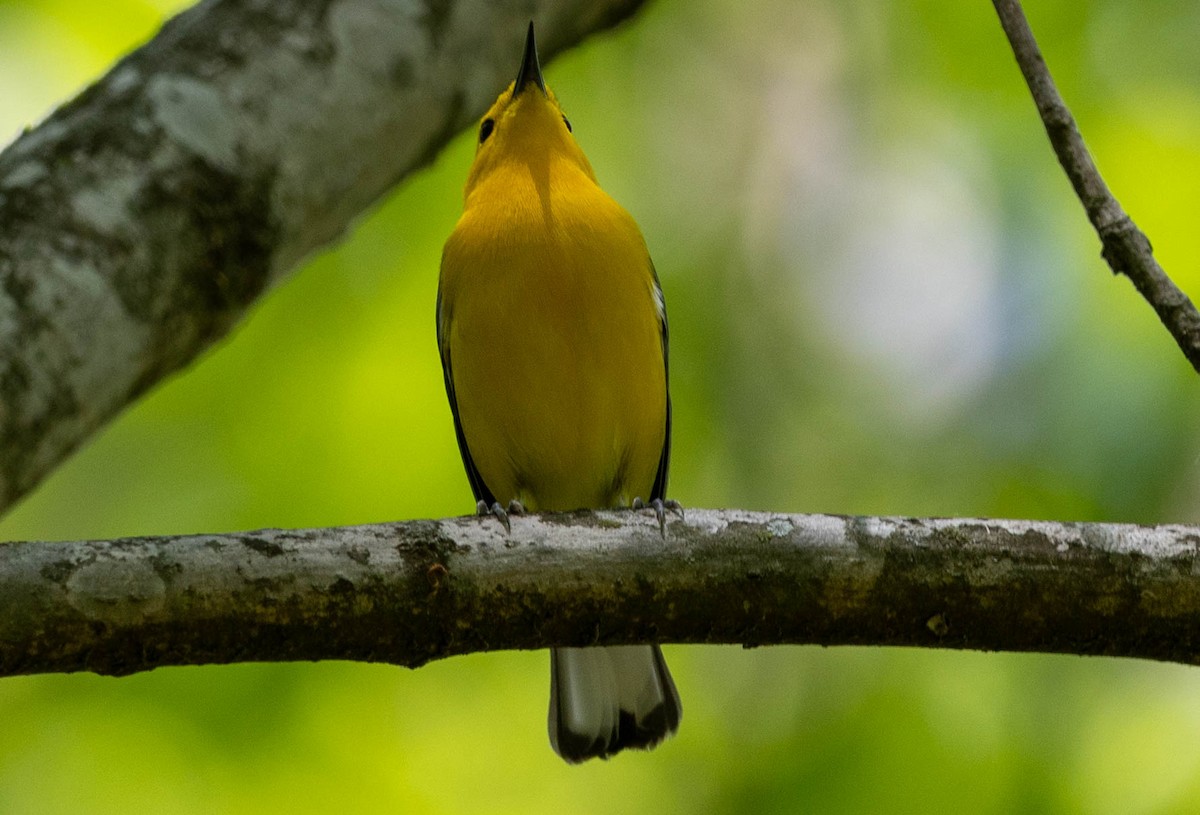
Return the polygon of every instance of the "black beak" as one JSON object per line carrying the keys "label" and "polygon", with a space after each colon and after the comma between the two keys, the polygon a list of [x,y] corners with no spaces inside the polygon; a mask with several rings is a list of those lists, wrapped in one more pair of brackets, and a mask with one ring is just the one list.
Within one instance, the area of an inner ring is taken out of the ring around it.
{"label": "black beak", "polygon": [[537,53],[533,21],[530,20],[527,37],[522,63],[516,78],[512,94],[514,98],[519,95],[528,84],[532,82],[545,94],[546,88],[540,67]]}

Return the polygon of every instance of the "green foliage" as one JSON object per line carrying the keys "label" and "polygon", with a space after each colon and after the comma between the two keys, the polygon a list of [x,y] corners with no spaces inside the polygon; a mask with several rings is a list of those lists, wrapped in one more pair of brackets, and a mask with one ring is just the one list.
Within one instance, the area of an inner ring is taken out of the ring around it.
{"label": "green foliage", "polygon": [[[989,5],[930,0],[736,4],[661,0],[633,24],[565,56],[546,71],[604,185],[637,216],[648,238],[670,304],[676,432],[672,494],[685,504],[807,511],[1193,522],[1200,520],[1200,436],[1195,375],[1127,281],[1113,278],[1050,150]],[[480,654],[408,671],[370,664],[254,665],[163,670],[122,680],[56,675],[0,680],[0,813],[517,812],[1193,812],[1200,806],[1200,676],[1186,668],[1109,660],[866,649],[673,648],[669,656],[687,709],[680,736],[654,753],[568,769],[549,751],[543,726],[549,675],[544,654]],[[458,514],[472,509],[444,399],[434,340],[433,305],[440,245],[455,220],[473,144],[466,136],[364,220],[349,239],[278,288],[231,338],[128,412],[0,524],[0,539],[67,538],[349,523]],[[1106,177],[1183,288],[1200,294],[1200,240],[1193,203],[1200,180],[1200,60],[1191,3],[1102,1],[1030,7],[1034,29]],[[2,0],[0,17],[0,132],[17,132],[148,35],[178,1]]]}

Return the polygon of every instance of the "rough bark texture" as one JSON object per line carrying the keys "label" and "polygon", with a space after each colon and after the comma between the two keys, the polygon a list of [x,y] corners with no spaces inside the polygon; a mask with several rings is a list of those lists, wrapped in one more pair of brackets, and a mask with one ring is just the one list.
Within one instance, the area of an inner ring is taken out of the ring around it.
{"label": "rough bark texture", "polygon": [[664,541],[653,519],[644,513],[612,512],[514,517],[510,536],[492,519],[465,518],[343,528],[58,543],[30,542],[0,545],[0,675],[84,670],[119,675],[167,665],[289,660],[350,659],[418,666],[430,660],[477,651],[646,641],[759,645],[790,643],[897,645],[1131,656],[1200,664],[1200,528],[1051,522],[853,517],[689,510],[687,522],[673,521]]}
{"label": "rough bark texture", "polygon": [[475,0],[207,0],[169,22],[152,41],[117,64],[109,74],[0,153],[0,511],[19,498],[92,433],[163,376],[179,368],[228,331],[261,293],[313,251],[341,235],[354,217],[407,174],[428,162],[451,137],[483,112],[515,71],[528,19],[536,18],[544,58],[635,12],[643,0],[531,0],[522,3]]}
{"label": "rough bark texture", "polygon": [[1150,241],[1126,213],[1107,187],[1085,145],[1075,120],[1058,91],[1026,19],[1019,0],[994,0],[995,7],[1055,152],[1103,245],[1102,255],[1114,274],[1125,274],[1159,317],[1195,370],[1200,373],[1200,314],[1193,303],[1165,272],[1154,257]]}

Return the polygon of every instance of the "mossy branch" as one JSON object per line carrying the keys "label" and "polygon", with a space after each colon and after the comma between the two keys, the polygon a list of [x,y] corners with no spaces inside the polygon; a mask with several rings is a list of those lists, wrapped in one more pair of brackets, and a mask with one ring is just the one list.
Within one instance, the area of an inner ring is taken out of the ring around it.
{"label": "mossy branch", "polygon": [[0,545],[0,675],[80,671],[119,675],[171,665],[345,658],[418,667],[427,661],[471,652],[633,642],[777,644],[790,643],[889,645],[1110,655],[1200,664],[1200,527],[986,520],[853,517],[689,510],[686,522],[673,520],[664,541],[652,516],[626,511],[515,517],[509,535],[492,519],[462,518],[338,528],[70,542],[23,542]]}

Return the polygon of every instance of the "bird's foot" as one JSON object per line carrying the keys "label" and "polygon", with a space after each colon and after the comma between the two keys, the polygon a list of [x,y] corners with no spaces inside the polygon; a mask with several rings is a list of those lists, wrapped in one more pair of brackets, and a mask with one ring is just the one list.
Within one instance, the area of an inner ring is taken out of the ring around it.
{"label": "bird's foot", "polygon": [[504,527],[507,533],[511,533],[511,525],[509,516],[522,514],[526,511],[522,503],[515,499],[510,501],[506,509],[498,502],[494,502],[490,506],[483,500],[478,501],[476,507],[476,514],[481,517],[494,516]]}
{"label": "bird's foot", "polygon": [[632,503],[632,507],[636,510],[649,509],[653,510],[660,526],[660,532],[665,539],[666,535],[666,516],[669,511],[678,516],[681,520],[685,520],[685,515],[683,507],[679,502],[673,499],[654,499],[647,504],[638,496]]}

